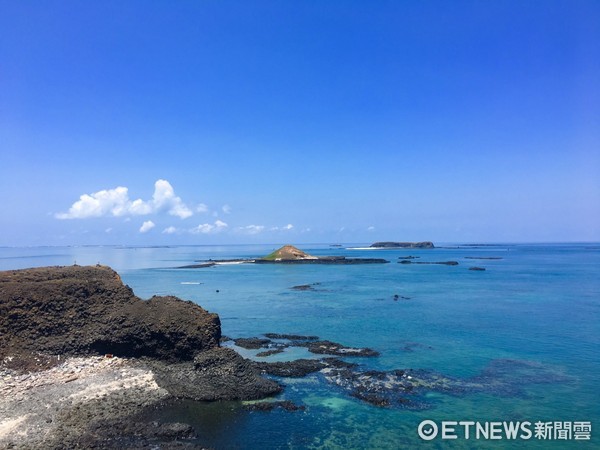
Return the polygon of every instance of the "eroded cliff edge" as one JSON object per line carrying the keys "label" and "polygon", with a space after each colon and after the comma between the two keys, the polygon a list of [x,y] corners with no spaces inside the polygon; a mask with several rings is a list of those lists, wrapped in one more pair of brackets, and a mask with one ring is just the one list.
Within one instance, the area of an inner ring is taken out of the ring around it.
{"label": "eroded cliff edge", "polygon": [[0,272],[0,352],[6,354],[16,350],[66,355],[112,354],[125,357],[151,357],[166,361],[192,360],[197,353],[216,347],[221,336],[220,320],[217,314],[210,313],[194,303],[180,300],[174,297],[154,297],[146,301],[136,297],[131,289],[123,284],[118,274],[107,266],[88,267],[70,266],[8,271]]}

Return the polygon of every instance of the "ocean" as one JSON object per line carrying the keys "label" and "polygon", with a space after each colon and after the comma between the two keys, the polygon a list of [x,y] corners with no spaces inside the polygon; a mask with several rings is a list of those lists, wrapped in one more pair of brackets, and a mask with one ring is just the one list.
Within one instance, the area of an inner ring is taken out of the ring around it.
{"label": "ocean", "polygon": [[[600,244],[543,244],[443,245],[434,249],[364,249],[364,243],[334,247],[327,245],[299,245],[309,254],[388,259],[389,264],[344,265],[274,265],[234,264],[195,269],[176,268],[200,260],[260,257],[276,249],[278,245],[148,247],[50,247],[0,248],[0,270],[45,266],[102,264],[113,267],[138,296],[173,295],[195,302],[221,317],[223,335],[233,338],[262,336],[266,333],[310,335],[354,347],[368,347],[380,352],[380,357],[345,358],[365,373],[412,369],[448,380],[446,389],[423,389],[410,405],[375,406],[357,398],[319,373],[300,378],[280,378],[286,388],[280,398],[305,407],[304,411],[247,411],[237,402],[202,403],[187,401],[174,402],[153,413],[158,418],[188,422],[196,429],[203,444],[216,449],[286,449],[325,448],[330,449],[463,448],[600,448]],[[531,437],[510,439],[500,431],[500,439],[476,439],[474,425],[467,440],[464,421],[479,422],[482,427],[495,422],[530,423]],[[266,359],[255,356],[258,351],[236,348],[243,356],[258,360],[273,361],[320,357],[296,346]],[[432,420],[439,429],[434,439],[424,440],[418,433],[420,422]],[[412,262],[458,261],[459,265],[399,264],[409,255]],[[445,421],[449,435],[457,439],[441,438]],[[297,285],[312,285],[310,290],[293,290]],[[476,266],[487,270],[468,270]]]}

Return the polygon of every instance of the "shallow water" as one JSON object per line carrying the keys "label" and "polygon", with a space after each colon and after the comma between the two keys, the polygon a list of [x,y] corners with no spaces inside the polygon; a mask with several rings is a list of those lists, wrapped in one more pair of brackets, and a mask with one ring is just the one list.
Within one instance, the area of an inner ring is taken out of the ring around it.
{"label": "shallow water", "polygon": [[[101,263],[114,267],[141,298],[168,294],[191,300],[221,316],[223,334],[232,337],[251,337],[270,332],[314,335],[350,346],[376,348],[382,355],[376,358],[347,358],[361,364],[365,370],[422,369],[463,381],[486,374],[486,389],[476,392],[430,392],[422,398],[427,409],[379,408],[355,399],[317,374],[300,379],[285,379],[286,389],[281,397],[307,407],[304,412],[247,412],[237,403],[202,404],[182,401],[157,413],[193,424],[205,445],[219,448],[396,448],[423,444],[432,448],[502,448],[593,447],[597,442],[595,426],[600,418],[598,399],[600,364],[600,247],[596,245],[547,245],[513,245],[401,250],[349,250],[309,244],[301,248],[311,254],[385,258],[392,262],[384,265],[228,265],[199,269],[175,269],[198,260],[257,257],[269,253],[278,246],[218,246],[138,248],[89,247],[0,248],[0,270],[38,266]],[[592,421],[592,441],[482,441],[464,440],[423,442],[417,434],[417,425],[424,419],[489,421],[493,420]],[[459,261],[458,266],[398,264],[398,258],[410,255],[420,257],[412,261]],[[274,360],[314,357],[304,349],[292,349],[262,360]],[[290,290],[291,286],[318,283],[311,291]],[[486,271],[469,271],[472,266],[486,267]],[[464,257],[494,257],[503,259],[468,259]],[[257,352],[240,350],[250,358]],[[394,300],[394,295],[410,298]]]}

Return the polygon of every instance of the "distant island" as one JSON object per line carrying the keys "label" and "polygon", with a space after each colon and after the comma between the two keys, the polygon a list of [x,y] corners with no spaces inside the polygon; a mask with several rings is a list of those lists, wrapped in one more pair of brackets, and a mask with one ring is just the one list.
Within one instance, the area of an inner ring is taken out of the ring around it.
{"label": "distant island", "polygon": [[252,259],[220,260],[210,260],[201,262],[198,264],[189,265],[178,267],[183,269],[196,268],[203,268],[220,265],[250,263],[257,264],[318,264],[339,265],[362,264],[380,264],[389,263],[389,261],[379,258],[347,258],[344,256],[313,256],[303,251],[292,245],[285,245],[269,254],[261,258]]}
{"label": "distant island", "polygon": [[254,260],[254,263],[263,264],[344,264],[359,264],[382,263],[388,263],[388,260],[377,258],[347,258],[343,256],[321,256],[319,257],[311,255],[291,245],[284,245],[284,246],[262,258]]}
{"label": "distant island", "polygon": [[376,242],[371,245],[370,248],[396,248],[419,249],[430,249],[435,248],[433,243],[429,241],[419,242],[399,242],[388,241],[384,242]]}

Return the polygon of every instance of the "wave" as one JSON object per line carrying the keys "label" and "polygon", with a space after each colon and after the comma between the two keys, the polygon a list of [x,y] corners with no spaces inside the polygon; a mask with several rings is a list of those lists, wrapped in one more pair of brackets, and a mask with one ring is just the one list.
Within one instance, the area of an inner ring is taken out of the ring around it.
{"label": "wave", "polygon": [[253,260],[245,260],[241,261],[229,261],[219,262],[215,262],[216,265],[232,265],[243,264],[247,263],[254,262]]}

